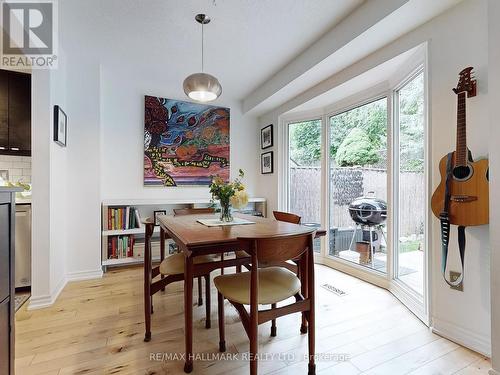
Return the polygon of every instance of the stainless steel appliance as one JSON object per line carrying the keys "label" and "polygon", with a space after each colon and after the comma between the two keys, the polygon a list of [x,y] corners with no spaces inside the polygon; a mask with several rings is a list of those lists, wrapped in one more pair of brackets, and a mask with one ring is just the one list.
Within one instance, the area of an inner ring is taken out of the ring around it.
{"label": "stainless steel appliance", "polygon": [[16,248],[15,249],[15,288],[31,287],[31,204],[16,204],[16,214],[15,237]]}

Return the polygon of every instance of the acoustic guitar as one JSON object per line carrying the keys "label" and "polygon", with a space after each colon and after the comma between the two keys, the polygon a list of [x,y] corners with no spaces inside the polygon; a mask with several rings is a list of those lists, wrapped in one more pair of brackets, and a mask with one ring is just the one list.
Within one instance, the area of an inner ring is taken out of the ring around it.
{"label": "acoustic guitar", "polygon": [[[466,134],[466,98],[476,97],[476,81],[472,76],[472,66],[461,71],[457,87],[453,90],[457,96],[457,119],[456,150],[450,155],[444,156],[440,161],[439,166],[441,181],[434,193],[431,200],[431,207],[434,214],[438,219],[445,210],[447,213],[451,224],[462,226],[475,226],[489,223],[489,204],[488,159],[473,161],[471,152],[467,149]],[[449,202],[446,210],[445,201],[448,196]]]}

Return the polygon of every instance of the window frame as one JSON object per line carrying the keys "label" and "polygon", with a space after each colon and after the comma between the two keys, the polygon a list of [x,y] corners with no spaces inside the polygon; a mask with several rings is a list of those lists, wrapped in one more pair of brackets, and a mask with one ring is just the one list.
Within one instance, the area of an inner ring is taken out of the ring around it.
{"label": "window frame", "polygon": [[[322,237],[320,254],[315,254],[315,261],[386,289],[392,293],[413,311],[426,325],[430,325],[431,293],[430,287],[432,280],[430,220],[431,216],[429,206],[431,190],[431,150],[429,142],[432,129],[430,120],[429,95],[430,79],[427,46],[425,42],[389,79],[327,106],[311,110],[278,116],[278,144],[281,151],[278,156],[278,208],[285,211],[288,206],[288,189],[289,183],[288,124],[297,122],[320,119],[322,128],[321,157],[322,162],[321,195],[321,224],[329,229],[330,205],[329,199],[331,184],[329,177],[330,159],[328,152],[330,145],[330,118],[334,116],[384,98],[387,98],[387,202],[388,206],[387,233],[387,268],[385,273],[336,257],[329,255],[329,230],[326,236]],[[424,225],[425,237],[424,242],[426,247],[424,263],[424,290],[423,307],[396,278],[395,243],[394,239],[397,234],[395,223],[398,219],[396,196],[398,192],[394,183],[399,174],[399,165],[394,158],[394,153],[399,151],[399,138],[395,144],[395,128],[398,124],[396,111],[398,107],[394,102],[396,92],[423,71],[424,77],[424,145],[425,200],[427,206]]]}

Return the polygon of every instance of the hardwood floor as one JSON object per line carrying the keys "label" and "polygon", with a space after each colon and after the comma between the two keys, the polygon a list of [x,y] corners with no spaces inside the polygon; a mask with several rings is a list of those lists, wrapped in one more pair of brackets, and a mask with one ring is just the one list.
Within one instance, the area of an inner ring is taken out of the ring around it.
{"label": "hardwood floor", "polygon": [[[142,295],[143,280],[141,267],[109,271],[103,279],[69,283],[54,306],[44,310],[26,311],[26,304],[16,313],[16,368],[19,375],[114,374],[182,374],[183,362],[180,356],[184,348],[182,283],[170,285],[165,294],[159,293],[154,297],[154,313],[152,319],[152,342],[143,342],[144,329]],[[386,291],[326,267],[317,266],[317,336],[317,374],[380,374],[387,375],[414,374],[437,374],[486,375],[490,367],[489,361],[482,356],[434,334]],[[242,356],[248,349],[248,340],[235,312],[228,303],[226,307],[226,339],[228,354],[234,357],[226,360],[214,357],[218,355],[217,300],[213,289],[212,327],[209,331],[204,328],[204,306],[194,308],[194,351],[200,355],[195,360],[193,374],[248,374],[248,363]],[[300,320],[299,314],[278,319],[278,337],[270,338],[270,324],[259,326],[260,352],[268,357],[259,363],[259,374],[307,374],[307,364],[303,358],[307,351],[307,336],[299,334]],[[326,282],[348,293],[340,297],[322,287]],[[175,356],[168,361],[161,361],[169,356]]]}

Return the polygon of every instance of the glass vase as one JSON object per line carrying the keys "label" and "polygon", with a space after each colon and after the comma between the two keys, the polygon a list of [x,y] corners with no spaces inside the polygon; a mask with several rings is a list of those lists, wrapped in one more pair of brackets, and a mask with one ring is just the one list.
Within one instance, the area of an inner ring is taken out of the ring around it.
{"label": "glass vase", "polygon": [[229,222],[233,221],[233,218],[231,212],[231,207],[229,201],[222,201],[221,199],[220,204],[221,208],[220,215],[220,221],[225,222]]}

